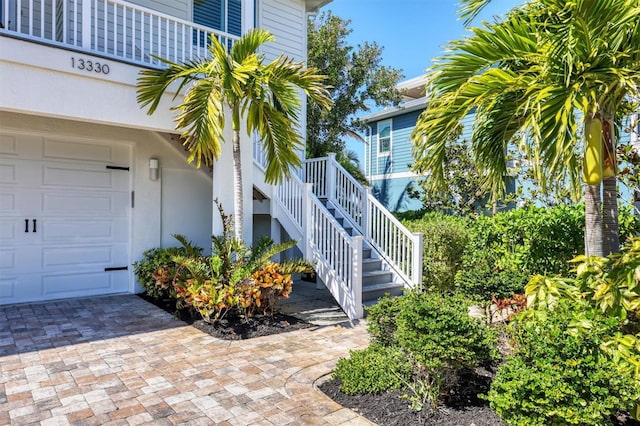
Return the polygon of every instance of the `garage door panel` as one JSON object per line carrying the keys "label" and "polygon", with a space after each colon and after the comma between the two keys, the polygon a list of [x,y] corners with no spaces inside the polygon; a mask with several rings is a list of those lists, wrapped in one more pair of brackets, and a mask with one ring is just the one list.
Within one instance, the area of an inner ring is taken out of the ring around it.
{"label": "garage door panel", "polygon": [[0,220],[0,245],[5,247],[10,244],[13,244],[17,241],[18,227],[15,220],[9,219],[7,220]]}
{"label": "garage door panel", "polygon": [[45,220],[42,226],[43,243],[53,243],[58,244],[66,242],[76,242],[81,244],[85,244],[91,242],[99,244],[106,242],[122,242],[128,240],[128,223],[127,218],[122,218],[111,220],[88,220],[79,218],[74,220],[73,219],[57,220],[53,219]]}
{"label": "garage door panel", "polygon": [[95,165],[80,165],[59,163],[49,164],[43,166],[43,184],[47,186],[58,186],[78,188],[101,188],[101,189],[118,187],[113,180],[113,174],[111,170]]}
{"label": "garage door panel", "polygon": [[72,142],[47,138],[44,147],[44,159],[50,159],[79,160],[99,162],[114,162],[113,147],[109,145],[94,144],[90,144],[79,142]]}
{"label": "garage door panel", "polygon": [[0,301],[5,298],[5,300],[14,299],[16,295],[16,291],[17,279],[13,278],[0,278]]}
{"label": "garage door panel", "polygon": [[40,188],[42,184],[42,168],[41,163],[35,161],[22,159],[14,159],[0,158],[0,185],[7,188],[19,189],[26,188]]}
{"label": "garage door panel", "polygon": [[58,274],[44,275],[42,278],[42,293],[47,299],[56,298],[71,297],[120,292],[126,291],[126,288],[119,288],[118,282],[127,281],[121,279],[121,275],[127,271],[100,272],[88,272],[75,271],[65,274]]}
{"label": "garage door panel", "polygon": [[0,274],[9,273],[9,271],[13,272],[16,267],[16,249],[0,249]]}
{"label": "garage door panel", "polygon": [[109,245],[95,246],[97,245],[85,246],[42,248],[43,269],[48,270],[59,269],[62,267],[72,267],[75,269],[94,269],[105,270],[103,268],[127,266],[128,262],[125,243]]}
{"label": "garage door panel", "polygon": [[129,202],[129,192],[81,192],[73,191],[63,192],[59,191],[55,192],[51,191],[44,194],[42,205],[42,210],[44,214],[55,216],[63,215],[67,217],[70,213],[75,216],[97,216],[124,217],[128,216]]}
{"label": "garage door panel", "polygon": [[3,163],[0,163],[0,184],[11,184],[15,185],[18,181],[17,173],[17,169],[16,165]]}
{"label": "garage door panel", "polygon": [[39,136],[25,135],[0,134],[0,155],[23,159],[41,159],[43,154],[43,146],[44,138]]}
{"label": "garage door panel", "polygon": [[16,193],[7,193],[0,191],[0,213],[5,214],[10,214],[16,212]]}

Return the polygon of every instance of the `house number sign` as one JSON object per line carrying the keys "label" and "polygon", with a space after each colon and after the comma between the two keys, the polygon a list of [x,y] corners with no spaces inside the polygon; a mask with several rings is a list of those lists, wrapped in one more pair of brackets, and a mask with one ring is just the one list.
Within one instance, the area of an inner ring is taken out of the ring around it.
{"label": "house number sign", "polygon": [[109,74],[110,70],[109,65],[107,64],[72,56],[71,59],[71,64],[72,68],[91,73],[92,72],[105,75]]}

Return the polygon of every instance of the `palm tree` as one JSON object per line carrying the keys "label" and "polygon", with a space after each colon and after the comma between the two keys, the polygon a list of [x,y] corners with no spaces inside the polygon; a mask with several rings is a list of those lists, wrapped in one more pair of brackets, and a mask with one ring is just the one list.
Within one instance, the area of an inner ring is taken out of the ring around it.
{"label": "palm tree", "polygon": [[[430,184],[436,186],[443,183],[443,161],[447,141],[460,121],[470,113],[474,113],[473,132],[471,147],[478,168],[484,171],[485,185],[496,197],[504,193],[507,170],[507,148],[515,145],[531,165],[537,181],[544,190],[547,182],[569,178],[576,199],[580,192],[580,155],[575,153],[584,145],[581,136],[586,135],[591,121],[599,117],[618,117],[625,109],[625,102],[640,92],[640,6],[637,0],[532,0],[513,10],[503,20],[474,29],[469,37],[450,44],[449,49],[432,67],[428,76],[428,106],[421,116],[412,136],[416,171],[430,174]],[[585,186],[586,222],[585,245],[588,255],[603,255],[602,216],[600,209],[600,183]],[[463,0],[462,16],[469,22],[491,0]],[[606,219],[617,223],[617,210],[604,208],[611,213]],[[618,251],[618,246],[606,249]],[[606,182],[611,189],[611,179]]]}
{"label": "palm tree", "polygon": [[153,114],[166,90],[177,83],[176,97],[184,89],[184,97],[181,103],[174,108],[178,113],[176,117],[176,130],[181,132],[184,144],[190,152],[188,159],[199,167],[203,164],[210,166],[220,157],[225,122],[228,113],[231,119],[234,177],[234,220],[235,237],[240,240],[243,236],[242,172],[241,167],[240,132],[242,120],[246,121],[247,134],[258,133],[265,149],[267,164],[264,179],[269,183],[277,183],[290,174],[290,169],[302,166],[298,153],[303,146],[301,136],[296,130],[301,109],[299,89],[316,102],[326,108],[331,104],[328,93],[322,82],[324,77],[316,74],[315,69],[305,69],[304,65],[282,55],[268,64],[264,64],[264,56],[258,53],[260,46],[275,39],[269,32],[261,29],[253,29],[235,42],[229,51],[212,34],[209,46],[210,58],[196,58],[184,63],[176,63],[158,57],[167,67],[162,69],[148,69],[141,71],[138,81],[138,102],[143,107],[148,107],[148,114]]}

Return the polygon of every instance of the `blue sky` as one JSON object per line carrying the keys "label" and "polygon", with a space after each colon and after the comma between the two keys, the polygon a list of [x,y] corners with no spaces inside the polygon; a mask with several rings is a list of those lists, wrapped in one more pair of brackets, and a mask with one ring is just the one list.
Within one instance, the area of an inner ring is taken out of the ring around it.
{"label": "blue sky", "polygon": [[[463,37],[465,33],[462,21],[457,18],[458,0],[334,0],[321,10],[330,10],[339,17],[351,20],[350,27],[353,31],[348,40],[349,44],[356,46],[365,42],[375,42],[383,48],[383,64],[401,69],[406,80],[421,75],[431,64],[432,59],[440,55],[447,42]],[[524,0],[493,0],[476,21],[489,20],[495,15],[501,15],[513,7],[524,2]],[[355,150],[362,158],[362,147],[360,143],[348,142],[348,148]]]}

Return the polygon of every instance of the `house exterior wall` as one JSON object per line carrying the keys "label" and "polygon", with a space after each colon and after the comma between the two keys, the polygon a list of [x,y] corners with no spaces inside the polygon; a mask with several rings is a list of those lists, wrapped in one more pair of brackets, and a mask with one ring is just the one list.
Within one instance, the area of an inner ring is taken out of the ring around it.
{"label": "house exterior wall", "polygon": [[[175,134],[174,112],[170,109],[181,101],[175,98],[171,87],[153,115],[148,115],[136,102],[136,85],[141,65],[98,53],[83,45],[63,47],[50,40],[38,40],[34,37],[10,34],[5,29],[0,35],[0,80],[4,89],[0,101],[0,133],[14,132],[38,135],[55,134],[61,139],[111,142],[131,146],[131,188],[135,193],[135,208],[131,211],[130,261],[139,260],[144,251],[153,247],[175,245],[172,234],[180,233],[210,251],[210,236],[221,232],[222,224],[212,201],[218,199],[228,214],[233,214],[231,123],[225,128],[221,159],[214,164],[212,172],[198,170],[186,162],[186,155],[178,143],[169,140],[169,134]],[[263,48],[268,61],[282,54],[298,60],[306,60],[306,2],[302,0],[242,0],[242,28],[244,33],[257,24],[273,33],[278,39]],[[264,179],[253,167],[252,151],[253,143],[245,129],[241,129],[245,240],[250,243],[253,238],[253,209],[252,190],[256,179]],[[186,20],[193,19],[193,0],[136,0],[129,2]],[[158,182],[149,179],[149,158],[159,158],[161,170]],[[108,73],[78,68],[79,60],[84,64],[107,66]],[[130,291],[140,291],[130,270]],[[259,233],[264,233],[267,228],[264,220],[257,220]],[[306,116],[303,101],[302,119]],[[305,127],[304,120],[301,124],[301,133]]]}

